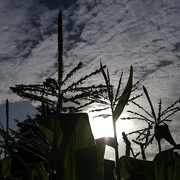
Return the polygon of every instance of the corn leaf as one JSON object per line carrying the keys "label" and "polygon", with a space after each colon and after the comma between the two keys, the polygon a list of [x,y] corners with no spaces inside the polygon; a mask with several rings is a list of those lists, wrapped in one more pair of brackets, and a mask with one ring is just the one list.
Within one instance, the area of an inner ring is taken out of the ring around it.
{"label": "corn leaf", "polygon": [[10,158],[12,157],[6,157],[0,161],[0,169],[1,167],[0,172],[0,177],[4,178],[7,177],[11,176],[11,171],[10,173],[12,159]]}
{"label": "corn leaf", "polygon": [[130,73],[128,81],[124,90],[118,101],[118,102],[113,113],[113,120],[116,122],[119,117],[123,111],[125,106],[127,103],[131,93],[132,89],[133,73],[133,69],[131,65],[130,72]]}
{"label": "corn leaf", "polygon": [[175,176],[174,180],[179,180],[180,178],[180,170],[179,172],[180,166],[180,155],[179,154],[175,152],[174,154],[175,162],[175,167],[176,173],[175,171]]}
{"label": "corn leaf", "polygon": [[175,173],[175,165],[174,154],[173,149],[167,149],[169,150],[163,151],[161,152],[156,155],[153,161],[155,165],[155,180],[170,180],[174,179]]}
{"label": "corn leaf", "polygon": [[89,180],[96,179],[103,176],[103,166],[104,150],[104,146],[96,146],[94,138],[90,127],[88,115],[85,113],[73,113],[69,114],[57,114],[46,118],[40,121],[40,128],[44,130],[41,126],[43,126],[49,130],[53,132],[53,139],[52,148],[50,153],[49,158],[50,167],[52,171],[56,172],[57,179],[66,180],[80,180],[84,179]]}
{"label": "corn leaf", "polygon": [[159,141],[163,138],[172,145],[175,146],[176,146],[176,144],[170,132],[169,127],[169,126],[165,124],[166,125],[156,125],[155,128],[155,137],[157,140],[158,141]]}
{"label": "corn leaf", "polygon": [[116,171],[119,170],[121,175],[121,178],[124,179],[139,179],[154,180],[154,165],[152,161],[148,161],[136,159],[128,156],[122,156],[119,160],[119,165],[116,170]]}

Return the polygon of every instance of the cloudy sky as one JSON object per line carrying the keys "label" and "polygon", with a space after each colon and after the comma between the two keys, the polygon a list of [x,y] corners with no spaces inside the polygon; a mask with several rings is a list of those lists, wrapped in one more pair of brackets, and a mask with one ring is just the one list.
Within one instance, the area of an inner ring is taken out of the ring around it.
{"label": "cloudy sky", "polygon": [[[59,2],[47,0],[26,0],[22,1],[14,0],[1,0],[0,5],[0,109],[1,117],[0,121],[3,123],[5,119],[4,104],[7,98],[11,103],[11,119],[17,118],[22,120],[27,113],[34,114],[34,107],[28,102],[22,102],[21,98],[10,92],[9,87],[19,84],[29,84],[40,83],[48,77],[57,77],[57,18],[60,8],[63,12],[64,48],[64,60],[65,72],[77,65],[79,61],[83,62],[85,66],[80,76],[85,72],[90,72],[98,68],[100,60],[107,65],[114,84],[116,84],[123,68],[125,81],[128,76],[130,65],[133,65],[134,71],[134,81],[142,79],[141,84],[147,88],[154,103],[157,104],[161,97],[165,108],[180,97],[180,28],[180,0],[115,0],[63,0]],[[171,127],[178,142],[180,135],[176,133],[180,129],[177,117],[171,122]],[[102,78],[98,78],[95,82],[102,82]],[[142,104],[147,105],[146,101],[141,101]],[[24,114],[20,115],[23,110]]]}

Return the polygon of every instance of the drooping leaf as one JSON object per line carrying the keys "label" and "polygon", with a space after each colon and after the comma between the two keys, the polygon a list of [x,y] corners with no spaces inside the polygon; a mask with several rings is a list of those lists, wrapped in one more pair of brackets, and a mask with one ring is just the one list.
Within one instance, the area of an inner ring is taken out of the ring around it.
{"label": "drooping leaf", "polygon": [[41,164],[32,164],[34,165],[29,165],[28,168],[28,173],[29,171],[28,175],[28,179],[30,180],[34,180],[38,178],[38,179],[43,180],[49,180],[49,177],[47,171],[43,168]]}
{"label": "drooping leaf", "polygon": [[96,179],[98,174],[97,173],[97,153],[96,148],[95,146],[91,146],[93,147],[82,148],[76,151],[76,165],[77,171],[79,178],[79,180],[85,180],[83,179],[89,180]]}
{"label": "drooping leaf", "polygon": [[40,163],[39,165],[38,163],[34,169],[35,175],[41,179],[39,180],[49,180],[48,175],[44,168],[43,169],[41,165],[40,167]]}
{"label": "drooping leaf", "polygon": [[124,90],[118,101],[118,102],[113,113],[113,120],[116,121],[117,121],[117,120],[123,111],[125,106],[127,103],[131,93],[132,89],[133,73],[133,69],[131,65],[130,72],[130,73],[128,81]]}
{"label": "drooping leaf", "polygon": [[127,156],[122,156],[119,160],[119,165],[116,169],[116,171],[119,170],[121,175],[122,180],[123,179],[127,179],[130,178],[136,180],[137,178],[137,180],[141,179],[146,180],[154,180],[154,165],[152,161],[141,160],[137,159]]}
{"label": "drooping leaf", "polygon": [[[58,167],[57,172],[57,177],[58,179],[69,180],[83,180],[84,176],[87,179],[94,179],[97,172],[97,156],[94,138],[90,127],[88,115],[84,113],[79,113],[77,114],[71,114],[67,115],[66,119],[61,119],[61,115],[59,115],[59,118],[63,134],[62,145],[58,156],[61,161],[63,158],[63,168],[62,166],[62,162],[58,161],[57,166]],[[66,149],[62,152],[62,147]],[[92,172],[87,175],[88,172]]]}
{"label": "drooping leaf", "polygon": [[105,149],[105,145],[102,145],[96,144],[97,158],[97,180],[104,180],[104,161]]}
{"label": "drooping leaf", "polygon": [[170,180],[174,179],[175,173],[175,163],[173,149],[167,149],[169,150],[163,151],[161,152],[156,155],[153,161],[155,165],[155,180]]}
{"label": "drooping leaf", "polygon": [[[51,116],[41,121],[40,124],[46,128],[53,132],[53,138],[52,149],[49,156],[50,162],[50,166],[52,170],[56,170],[57,179],[68,180],[82,180],[87,179],[91,180],[103,176],[103,163],[102,159],[104,158],[104,148],[99,146],[95,146],[95,141],[90,127],[88,115],[84,113],[74,113],[70,114],[59,114]],[[101,161],[98,161],[100,157]]]}
{"label": "drooping leaf", "polygon": [[175,176],[174,180],[179,180],[180,178],[180,170],[179,172],[180,166],[180,155],[176,152],[174,152],[175,164]]}
{"label": "drooping leaf", "polygon": [[0,177],[4,178],[7,177],[11,176],[11,170],[10,172],[11,167],[11,163],[12,161],[11,157],[6,157],[0,161]]}
{"label": "drooping leaf", "polygon": [[[38,122],[38,126],[49,142],[52,146],[52,148],[50,152],[49,153],[49,165],[51,170],[54,171],[56,169],[57,161],[58,161],[57,156],[58,155],[60,146],[61,146],[62,140],[63,135],[61,127],[59,120],[59,117],[56,115],[52,115],[44,118]],[[62,116],[64,116],[63,114]]]}
{"label": "drooping leaf", "polygon": [[38,127],[39,127],[41,131],[47,139],[50,144],[52,144],[53,143],[54,135],[53,131],[47,128],[39,123],[38,122]]}
{"label": "drooping leaf", "polygon": [[158,141],[159,141],[163,138],[171,144],[171,145],[176,146],[176,144],[170,132],[169,127],[166,123],[165,125],[156,125],[155,128],[155,137],[157,140]]}
{"label": "drooping leaf", "polygon": [[[59,117],[55,115],[53,117],[52,115],[50,120],[51,122],[51,126],[53,129],[54,137],[51,151],[49,156],[49,160],[50,166],[53,171],[56,169],[58,161],[59,161],[58,157],[59,151],[60,148],[64,149],[64,146],[62,146],[63,133],[62,130],[61,125],[59,121]],[[64,120],[65,122],[65,119]]]}

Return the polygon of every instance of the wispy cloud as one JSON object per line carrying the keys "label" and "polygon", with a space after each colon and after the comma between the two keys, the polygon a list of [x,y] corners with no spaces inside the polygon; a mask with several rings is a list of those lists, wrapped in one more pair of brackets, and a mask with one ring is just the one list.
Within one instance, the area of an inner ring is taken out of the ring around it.
{"label": "wispy cloud", "polygon": [[[139,0],[135,1],[121,1],[121,3],[114,1],[80,1],[80,0],[63,10],[64,30],[64,44],[65,68],[81,61],[86,65],[84,71],[88,70],[91,71],[98,66],[100,60],[110,68],[112,74],[119,75],[119,70],[124,69],[126,73],[132,63],[134,67],[136,78],[142,78],[145,84],[150,88],[152,84],[158,83],[157,96],[161,95],[158,91],[160,88],[171,93],[173,86],[169,86],[163,81],[177,82],[180,75],[178,70],[179,66],[179,43],[178,38],[180,34],[179,10],[180,4],[177,0],[164,2],[160,0],[148,2]],[[0,82],[3,93],[7,92],[8,87],[13,85],[13,83],[28,83],[39,82],[43,79],[55,72],[54,65],[56,61],[57,49],[57,14],[59,9],[53,10],[48,8],[47,4],[43,4],[37,1],[28,1],[9,3],[2,0],[1,12],[3,21],[1,21],[1,44],[0,46],[1,52],[0,56],[1,60],[1,71],[2,77]],[[9,80],[4,84],[4,78]],[[8,70],[3,67],[8,67]]]}
{"label": "wispy cloud", "polygon": [[[155,84],[159,84],[156,91],[156,97],[163,97],[163,94],[158,90],[163,89],[166,95],[171,92],[176,84],[180,76],[179,70],[179,42],[178,38],[180,34],[180,23],[178,19],[180,12],[179,10],[180,2],[176,1],[144,1],[138,0],[136,1],[123,1],[119,3],[115,1],[97,1],[93,3],[90,1],[77,1],[77,6],[73,8],[73,13],[66,15],[65,20],[66,24],[73,19],[74,25],[68,32],[78,38],[75,39],[66,53],[66,57],[69,61],[73,61],[74,57],[80,61],[83,61],[90,69],[101,60],[111,69],[111,73],[114,74],[120,69],[128,69],[131,64],[134,66],[135,73],[135,77],[143,79],[145,85],[149,88]],[[68,41],[69,36],[66,36],[66,41]],[[170,83],[165,84],[166,81]]]}
{"label": "wispy cloud", "polygon": [[[134,68],[134,79],[143,79],[142,84],[146,86],[149,92],[154,105],[157,111],[158,102],[161,97],[165,107],[173,103],[176,99],[180,97],[180,91],[179,80],[180,74],[179,70],[180,64],[179,60],[180,54],[179,38],[180,34],[180,23],[179,19],[180,11],[180,2],[176,0],[172,1],[144,1],[140,0],[132,1],[93,1],[79,1],[69,10],[65,11],[65,30],[70,34],[65,36],[65,57],[69,62],[81,61],[86,64],[85,72],[92,69],[98,65],[100,60],[108,66],[115,84],[122,68],[124,69],[125,79],[128,75],[129,66],[132,64]],[[175,116],[173,121],[170,125],[173,131],[177,128],[177,120],[180,116]],[[150,112],[147,101],[145,99],[141,100],[142,105]],[[142,127],[142,122],[135,122],[134,130],[141,125]],[[71,36],[76,38],[68,44],[68,41]],[[68,23],[71,23],[71,28],[68,30]],[[100,81],[104,79],[96,79]],[[179,140],[176,135],[177,142]],[[157,149],[153,145],[153,149]]]}
{"label": "wispy cloud", "polygon": [[[9,87],[18,84],[41,83],[46,77],[56,77],[57,51],[57,16],[60,6],[63,10],[64,36],[64,56],[65,72],[69,70],[70,66],[75,66],[81,60],[85,65],[84,69],[77,75],[81,76],[85,72],[90,72],[99,67],[100,60],[107,65],[113,78],[115,84],[123,68],[125,80],[128,76],[129,68],[132,63],[134,70],[134,79],[143,79],[142,84],[146,86],[155,104],[161,97],[167,106],[174,101],[180,96],[180,87],[179,83],[180,73],[179,69],[180,67],[180,39],[180,23],[179,19],[180,15],[180,0],[174,0],[168,1],[160,0],[150,0],[152,1],[137,0],[133,1],[125,0],[120,1],[116,0],[79,0],[75,1],[70,4],[64,1],[56,4],[45,1],[26,0],[22,1],[12,0],[1,0],[0,5],[0,78],[0,94],[1,104],[7,98],[12,102],[22,100],[9,92]],[[102,82],[103,78],[97,77],[96,82]],[[177,128],[175,121],[172,125],[173,129]]]}
{"label": "wispy cloud", "polygon": [[15,1],[1,1],[1,7],[0,12],[1,16],[0,29],[1,36],[0,51],[0,75],[1,77],[0,82],[1,100],[3,101],[7,98],[12,101],[16,101],[18,97],[9,94],[9,87],[15,84],[19,84],[23,83],[27,84],[32,83],[36,83],[40,82],[45,78],[52,75],[56,70],[54,69],[56,61],[57,51],[57,16],[59,9],[53,10],[49,10],[48,7],[38,1],[25,1],[21,2]]}

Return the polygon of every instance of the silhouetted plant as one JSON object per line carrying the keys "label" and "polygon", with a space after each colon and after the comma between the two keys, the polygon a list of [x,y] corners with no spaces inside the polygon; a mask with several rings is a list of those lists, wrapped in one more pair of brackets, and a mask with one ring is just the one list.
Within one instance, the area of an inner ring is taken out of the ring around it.
{"label": "silhouetted plant", "polygon": [[[84,65],[81,62],[64,77],[63,60],[62,15],[60,11],[58,26],[58,79],[47,78],[42,84],[28,85],[17,85],[10,89],[20,96],[31,100],[41,102],[39,109],[39,113],[33,120],[29,115],[24,122],[15,121],[19,129],[15,132],[9,128],[9,111],[8,100],[6,104],[6,114],[7,118],[6,123],[6,129],[1,124],[0,131],[1,138],[0,141],[0,147],[4,150],[5,158],[0,161],[0,179],[41,179],[82,180],[103,179],[103,162],[105,145],[109,145],[115,149],[115,157],[116,165],[115,172],[117,180],[124,179],[128,180],[132,179],[163,180],[179,179],[180,157],[174,150],[180,148],[180,144],[176,144],[172,137],[166,122],[171,121],[170,117],[180,111],[180,107],[177,105],[180,101],[179,99],[166,109],[162,111],[162,103],[160,99],[158,106],[158,113],[156,114],[149,95],[144,85],[143,90],[150,107],[151,113],[135,101],[141,94],[130,99],[131,92],[138,88],[139,81],[133,85],[133,67],[130,68],[130,74],[126,85],[122,93],[120,91],[122,80],[122,74],[121,74],[118,85],[116,89],[111,83],[109,71],[105,72],[105,67],[100,63],[100,68],[71,84],[67,83],[80,68]],[[89,123],[88,115],[84,113],[74,113],[95,102],[103,104],[104,108],[94,110],[99,112],[110,109],[112,114],[101,114],[97,117],[104,116],[102,117],[112,116],[112,120],[114,131],[114,137],[108,137],[97,139],[95,142]],[[116,122],[123,111],[127,103],[132,103],[145,113],[145,115],[131,110],[127,111],[134,116],[120,119],[127,120],[140,120],[146,122],[147,127],[126,134],[123,132],[123,138],[126,145],[126,155],[119,158],[116,126]],[[151,162],[146,160],[145,150],[148,145],[153,142],[155,137],[158,143],[159,152]],[[101,72],[105,81],[105,85],[90,85],[84,86],[82,85],[87,79],[92,77]],[[128,135],[137,134],[136,139],[131,141],[140,146],[140,153],[134,154]],[[163,138],[174,147],[164,151],[161,150],[161,140]],[[13,171],[12,168],[14,161],[16,166],[20,166],[20,171]],[[135,159],[141,152],[143,160]],[[64,106],[68,102],[74,103],[72,106]],[[33,155],[34,160],[27,157]],[[134,157],[129,157],[131,152]],[[47,166],[43,163],[47,162]]]}
{"label": "silhouetted plant", "polygon": [[1,154],[3,154],[5,158],[8,154],[8,145],[9,141],[11,141],[14,139],[12,138],[11,140],[11,134],[9,126],[9,102],[10,101],[6,100],[6,123],[4,128],[1,122],[0,123],[0,144]]}
{"label": "silhouetted plant", "polygon": [[[131,140],[138,145],[140,146],[143,159],[146,159],[145,153],[145,149],[146,149],[148,145],[152,144],[154,138],[158,141],[159,152],[161,152],[161,146],[160,142],[163,138],[173,146],[174,146],[175,148],[176,144],[172,137],[168,127],[167,122],[168,122],[172,121],[171,116],[175,115],[176,113],[180,111],[180,108],[178,104],[180,101],[180,99],[177,100],[164,110],[162,110],[162,103],[161,99],[159,100],[157,113],[156,113],[148,92],[146,88],[143,85],[143,90],[148,103],[150,108],[150,112],[143,107],[138,103],[133,100],[131,103],[132,103],[137,107],[143,112],[143,113],[144,114],[130,110],[126,111],[133,115],[125,118],[121,118],[121,119],[126,120],[137,120],[141,121],[146,122],[147,126],[147,127],[137,130],[136,130],[125,135],[128,136],[133,134],[137,134],[137,136],[135,140]],[[135,155],[135,158],[138,154],[139,156],[139,153]]]}
{"label": "silhouetted plant", "polygon": [[[103,142],[107,145],[112,146],[115,150],[115,156],[116,165],[117,167],[119,158],[118,147],[117,133],[116,126],[116,122],[123,111],[125,106],[127,105],[127,103],[141,96],[142,95],[138,95],[130,99],[131,92],[135,91],[137,88],[140,82],[141,81],[136,82],[133,86],[133,69],[131,65],[129,78],[123,92],[121,92],[122,78],[123,74],[122,72],[118,82],[117,88],[114,87],[111,83],[111,81],[110,76],[108,68],[106,72],[104,71],[106,70],[102,70],[102,74],[104,78],[107,89],[107,93],[102,94],[101,97],[102,97],[101,102],[105,107],[100,109],[93,110],[93,112],[100,112],[105,110],[110,109],[110,114],[105,113],[105,114],[99,113],[101,114],[95,117],[106,117],[111,116],[112,118],[113,130],[114,136],[113,138],[109,137],[102,138],[95,140],[98,142]],[[120,180],[120,171],[117,171],[117,180]],[[101,62],[101,66],[102,68],[102,64]]]}
{"label": "silhouetted plant", "polygon": [[[74,75],[79,70],[84,66],[81,62],[74,68],[64,77],[63,54],[62,22],[62,12],[59,13],[58,32],[58,79],[47,78],[42,84],[28,85],[21,84],[10,88],[13,92],[22,97],[28,99],[32,101],[37,101],[41,103],[39,110],[41,111],[41,114],[32,119],[29,115],[28,119],[23,122],[16,121],[17,127],[18,125],[18,130],[16,131],[11,130],[11,134],[10,132],[4,130],[3,126],[1,126],[1,134],[5,137],[1,142],[2,148],[5,148],[5,153],[11,155],[12,157],[17,156],[24,168],[31,163],[41,163],[41,167],[38,166],[35,170],[39,167],[42,171],[42,164],[48,161],[49,156],[52,146],[42,134],[37,125],[39,118],[46,117],[51,114],[66,113],[72,113],[76,112],[81,111],[81,109],[91,104],[96,102],[100,103],[100,94],[106,92],[106,85],[89,85],[83,86],[84,82],[101,72],[107,66],[102,66],[98,69],[82,77],[78,80],[70,84],[69,81]],[[66,102],[70,102],[74,105],[70,106],[65,106]]]}
{"label": "silhouetted plant", "polygon": [[[68,82],[76,73],[79,70],[83,67],[83,63],[81,62],[74,68],[65,76],[64,74],[63,51],[63,46],[62,23],[62,14],[60,11],[59,15],[58,28],[58,76],[57,80],[52,78],[48,78],[41,84],[27,85],[21,84],[14,87],[9,87],[13,92],[22,97],[28,99],[32,101],[37,101],[42,103],[42,107],[47,106],[47,105],[57,113],[66,112],[78,112],[83,108],[91,104],[100,100],[99,95],[106,91],[106,86],[101,84],[95,85],[89,85],[83,86],[84,82],[101,72],[107,66],[102,66],[98,69],[82,77],[78,80],[70,84]],[[63,105],[68,102],[74,105],[65,107],[67,106]],[[86,100],[84,102],[80,100]]]}

